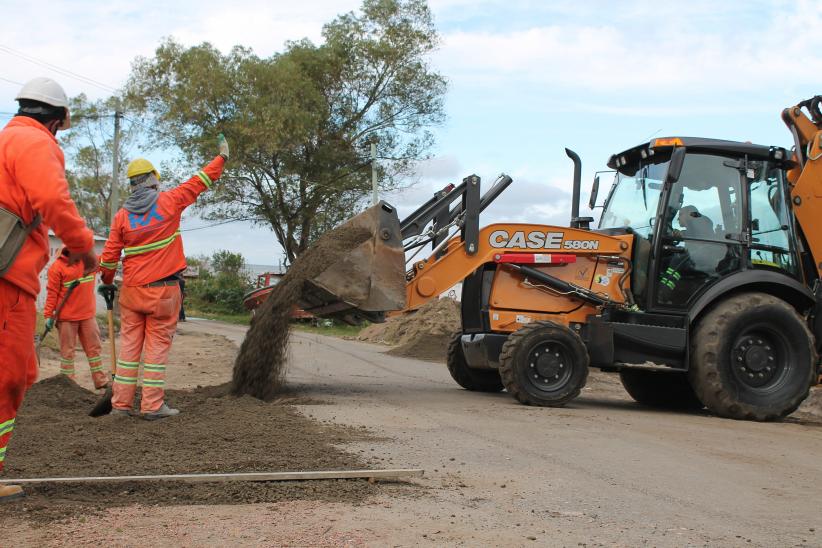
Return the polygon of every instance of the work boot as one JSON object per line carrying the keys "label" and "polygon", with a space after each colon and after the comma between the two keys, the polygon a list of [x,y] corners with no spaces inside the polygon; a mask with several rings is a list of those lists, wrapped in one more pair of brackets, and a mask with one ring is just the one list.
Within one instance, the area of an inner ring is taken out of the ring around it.
{"label": "work boot", "polygon": [[161,407],[156,411],[149,413],[142,414],[145,420],[157,420],[178,415],[180,414],[180,410],[169,407],[166,403],[163,403]]}
{"label": "work boot", "polygon": [[10,502],[24,497],[25,494],[21,486],[17,485],[2,485],[0,488],[0,503]]}
{"label": "work boot", "polygon": [[129,417],[134,416],[134,412],[130,410],[116,409],[112,409],[110,413],[110,416],[115,417]]}

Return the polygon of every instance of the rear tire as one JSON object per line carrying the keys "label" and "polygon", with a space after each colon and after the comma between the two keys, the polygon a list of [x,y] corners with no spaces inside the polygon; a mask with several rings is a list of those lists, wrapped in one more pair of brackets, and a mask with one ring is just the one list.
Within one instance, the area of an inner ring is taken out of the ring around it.
{"label": "rear tire", "polygon": [[459,385],[467,390],[483,392],[499,392],[503,390],[503,385],[501,381],[499,372],[496,370],[489,370],[473,369],[469,367],[465,359],[461,341],[462,332],[457,332],[452,337],[449,343],[447,351],[447,367],[452,377]]}
{"label": "rear tire", "polygon": [[548,321],[530,323],[509,336],[502,348],[500,359],[500,374],[504,385],[508,392],[521,403],[538,406],[559,407],[578,396],[587,381],[589,357],[583,342],[575,332],[563,325]]}
{"label": "rear tire", "polygon": [[762,293],[746,293],[731,297],[717,305],[698,322],[691,343],[691,366],[688,373],[689,379],[697,395],[711,411],[723,417],[762,421],[779,419],[793,412],[807,396],[814,380],[816,357],[812,336],[804,320],[793,307],[777,297]]}
{"label": "rear tire", "polygon": [[638,369],[621,369],[620,374],[620,379],[625,390],[635,401],[646,406],[670,409],[697,410],[705,407],[695,393],[689,382],[687,374],[674,372],[661,372]]}

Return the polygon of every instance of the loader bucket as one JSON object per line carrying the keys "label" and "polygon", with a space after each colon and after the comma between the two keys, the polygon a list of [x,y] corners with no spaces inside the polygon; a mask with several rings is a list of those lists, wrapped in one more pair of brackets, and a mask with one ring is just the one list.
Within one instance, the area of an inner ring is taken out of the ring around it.
{"label": "loader bucket", "polygon": [[399,221],[395,208],[385,202],[381,202],[347,221],[329,234],[347,227],[365,228],[371,233],[371,237],[346,253],[335,263],[331,264],[318,275],[305,281],[299,303],[300,307],[317,317],[338,319],[353,324],[366,320],[377,322],[384,321],[386,311],[404,309],[406,296],[405,281],[405,259]]}

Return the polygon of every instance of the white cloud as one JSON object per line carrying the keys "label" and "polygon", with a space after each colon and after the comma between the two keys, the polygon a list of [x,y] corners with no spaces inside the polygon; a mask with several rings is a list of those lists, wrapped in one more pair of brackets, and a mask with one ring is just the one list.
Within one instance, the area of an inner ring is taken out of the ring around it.
{"label": "white cloud", "polygon": [[691,9],[677,4],[666,9],[655,2],[652,9],[639,2],[620,8],[637,15],[632,21],[624,15],[609,22],[570,24],[560,21],[553,24],[535,24],[510,30],[456,30],[447,32],[436,61],[458,86],[480,86],[485,90],[545,86],[547,91],[558,88],[599,95],[627,92],[648,96],[686,97],[689,93],[701,97],[719,92],[756,93],[759,89],[786,86],[791,88],[822,84],[822,57],[813,53],[822,49],[822,3],[803,1],[791,9],[778,12],[761,26],[747,29],[744,19],[735,20],[731,15],[719,24],[707,28],[698,23],[705,16],[704,3],[697,2]]}

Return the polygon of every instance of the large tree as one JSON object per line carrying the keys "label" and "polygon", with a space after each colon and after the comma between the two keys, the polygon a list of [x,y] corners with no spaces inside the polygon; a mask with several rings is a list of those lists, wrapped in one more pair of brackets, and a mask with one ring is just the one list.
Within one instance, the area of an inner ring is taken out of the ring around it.
{"label": "large tree", "polygon": [[[105,235],[110,225],[111,176],[113,163],[114,137],[114,122],[113,115],[119,103],[119,99],[112,97],[102,100],[90,101],[82,94],[70,100],[70,107],[72,126],[70,131],[62,135],[61,142],[67,153],[67,174],[70,184],[70,192],[81,214],[95,233]],[[121,118],[119,147],[119,170],[118,179],[120,201],[127,195],[127,182],[125,176],[125,168],[135,143],[141,138],[141,126],[130,118]]]}
{"label": "large tree", "polygon": [[168,39],[157,49],[153,58],[136,60],[128,85],[129,104],[144,111],[158,130],[154,135],[157,144],[177,146],[188,163],[199,163],[213,154],[215,134],[223,131],[233,145],[229,173],[207,201],[205,216],[217,219],[250,219],[270,225],[290,262],[316,237],[360,209],[371,188],[369,150],[372,140],[378,144],[381,187],[396,188],[413,163],[426,157],[433,141],[429,128],[442,122],[446,80],[429,66],[428,57],[438,44],[438,36],[426,0],[365,0],[359,13],[342,14],[323,27],[323,42],[318,45],[306,39],[287,43],[283,52],[264,59],[238,45],[225,55],[207,43],[188,48]]}

